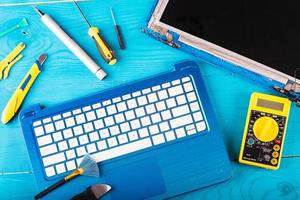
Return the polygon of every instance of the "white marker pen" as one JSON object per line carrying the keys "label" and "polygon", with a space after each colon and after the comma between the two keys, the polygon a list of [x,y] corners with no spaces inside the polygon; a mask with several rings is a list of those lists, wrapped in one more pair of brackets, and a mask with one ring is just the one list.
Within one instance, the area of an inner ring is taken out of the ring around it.
{"label": "white marker pen", "polygon": [[42,22],[63,42],[68,48],[71,51],[79,58],[84,65],[86,65],[91,72],[96,75],[97,78],[101,80],[105,78],[107,75],[105,71],[88,55],[65,31],[48,15],[43,13],[43,12],[36,8],[34,8],[36,11],[41,17]]}

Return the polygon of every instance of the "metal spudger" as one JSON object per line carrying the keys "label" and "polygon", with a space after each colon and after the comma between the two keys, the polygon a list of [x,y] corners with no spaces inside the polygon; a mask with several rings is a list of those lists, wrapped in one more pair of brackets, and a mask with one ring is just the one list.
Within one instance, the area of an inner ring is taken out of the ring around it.
{"label": "metal spudger", "polygon": [[118,40],[120,48],[123,49],[125,49],[125,45],[124,42],[120,28],[117,24],[115,18],[112,8],[110,8],[111,15],[113,20],[114,25]]}

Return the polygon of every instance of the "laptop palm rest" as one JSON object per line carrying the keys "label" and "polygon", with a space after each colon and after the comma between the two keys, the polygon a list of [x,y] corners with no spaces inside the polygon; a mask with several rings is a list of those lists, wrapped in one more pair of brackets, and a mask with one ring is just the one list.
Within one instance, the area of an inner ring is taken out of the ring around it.
{"label": "laptop palm rest", "polygon": [[150,157],[142,160],[115,168],[109,171],[105,172],[104,176],[105,176],[106,183],[112,186],[112,190],[107,194],[107,199],[115,200],[120,199],[124,199],[124,197],[130,197],[130,200],[146,199],[166,192],[166,189],[163,177],[158,163],[155,157]]}

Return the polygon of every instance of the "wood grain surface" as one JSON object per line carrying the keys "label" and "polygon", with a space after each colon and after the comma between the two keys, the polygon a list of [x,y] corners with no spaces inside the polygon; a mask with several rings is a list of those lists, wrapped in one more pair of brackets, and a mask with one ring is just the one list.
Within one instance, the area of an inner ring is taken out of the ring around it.
{"label": "wood grain surface", "polygon": [[[140,31],[155,0],[94,0],[80,4],[92,24],[99,27],[102,34],[115,50],[119,61],[115,66],[108,66],[100,57],[94,43],[87,34],[87,26],[72,3],[68,3],[38,6],[39,8],[49,14],[108,72],[109,76],[104,81],[100,81],[84,66],[80,62],[41,22],[38,15],[34,11],[31,6],[11,7],[0,7],[0,31],[12,25],[25,16],[31,25],[0,38],[0,59],[2,59],[21,41],[25,42],[27,46],[23,53],[24,57],[12,68],[9,79],[0,81],[0,110],[2,111],[10,97],[27,71],[40,54],[46,53],[49,57],[45,64],[45,69],[39,77],[23,104],[22,108],[34,104],[40,104],[47,107],[119,85],[171,70],[174,63],[184,59],[195,59],[193,56],[171,48],[147,36]],[[275,171],[243,165],[237,161],[250,94],[254,91],[275,94],[273,91],[265,89],[254,82],[207,63],[196,59],[200,66],[228,151],[232,161],[233,177],[227,182],[173,198],[177,200],[222,199],[300,199],[300,109],[293,105],[291,111],[280,170]],[[36,192],[31,166],[24,140],[16,116],[7,126],[0,124],[0,199],[32,199]],[[113,7],[118,22],[122,30],[127,49],[120,51],[109,11],[109,7]],[[29,2],[26,0],[1,0],[2,3]]]}

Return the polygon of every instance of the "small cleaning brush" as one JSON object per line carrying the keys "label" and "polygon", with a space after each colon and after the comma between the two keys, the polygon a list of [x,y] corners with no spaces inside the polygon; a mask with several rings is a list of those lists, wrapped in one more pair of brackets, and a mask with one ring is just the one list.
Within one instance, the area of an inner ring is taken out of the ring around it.
{"label": "small cleaning brush", "polygon": [[29,25],[27,20],[28,19],[24,18],[22,20],[18,22],[19,23],[5,30],[0,32],[0,37],[1,37],[20,28],[21,28],[25,27]]}
{"label": "small cleaning brush", "polygon": [[59,181],[55,183],[46,189],[35,196],[35,199],[39,199],[43,197],[54,190],[63,185],[69,181],[81,175],[86,176],[99,177],[99,169],[97,163],[91,158],[89,154],[88,154],[84,156],[84,157],[78,168],[70,174],[65,177]]}

